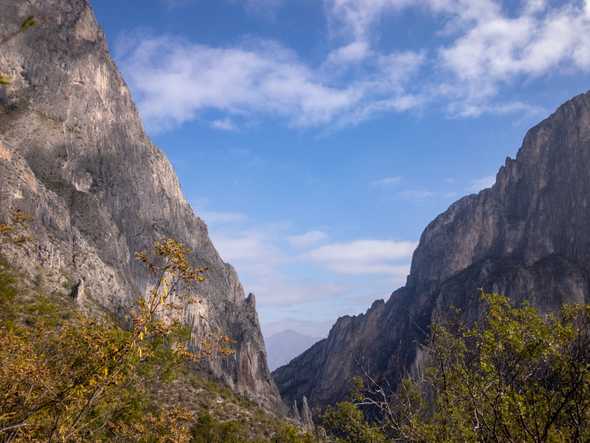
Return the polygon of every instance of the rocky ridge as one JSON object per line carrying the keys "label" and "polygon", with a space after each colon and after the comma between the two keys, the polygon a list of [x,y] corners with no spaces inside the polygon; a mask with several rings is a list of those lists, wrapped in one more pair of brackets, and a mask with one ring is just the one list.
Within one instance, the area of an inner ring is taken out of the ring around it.
{"label": "rocky ridge", "polygon": [[459,308],[466,321],[477,319],[481,311],[479,295],[480,289],[504,294],[519,302],[525,299],[545,313],[554,310],[566,303],[588,303],[590,299],[590,231],[587,227],[590,213],[590,91],[565,103],[553,114],[528,132],[516,159],[508,159],[498,173],[494,187],[460,199],[427,227],[414,254],[410,273],[406,285],[393,293],[387,302],[376,301],[364,315],[340,318],[333,327],[328,338],[316,344],[289,364],[276,370],[273,375],[284,399],[290,403],[306,395],[312,406],[321,407],[346,398],[351,386],[350,379],[359,372],[359,365],[369,367],[374,376],[394,380],[420,362],[420,347],[434,319],[447,317],[452,307]]}
{"label": "rocky ridge", "polygon": [[0,221],[7,222],[11,210],[20,209],[32,216],[31,230],[36,242],[23,248],[2,250],[32,277],[57,290],[65,285],[83,307],[122,313],[130,298],[145,293],[150,283],[149,275],[133,257],[136,252],[149,249],[157,239],[172,237],[192,248],[191,259],[195,265],[208,267],[207,280],[198,287],[200,303],[186,306],[182,316],[191,325],[195,346],[208,334],[226,333],[236,341],[236,354],[229,358],[213,358],[205,365],[207,369],[237,391],[276,411],[283,406],[267,367],[264,344],[260,330],[253,295],[246,296],[234,269],[223,261],[210,241],[205,223],[197,217],[183,196],[173,168],[162,153],[147,137],[129,91],[110,56],[105,39],[87,0],[31,0],[24,2],[0,0],[0,38],[13,34],[27,16],[36,16],[39,25],[3,43],[0,53],[0,72],[12,80],[0,93]]}

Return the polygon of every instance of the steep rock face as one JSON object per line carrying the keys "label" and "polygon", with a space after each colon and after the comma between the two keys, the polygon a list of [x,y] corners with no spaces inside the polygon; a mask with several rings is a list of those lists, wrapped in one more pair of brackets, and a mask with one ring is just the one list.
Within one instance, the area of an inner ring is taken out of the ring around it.
{"label": "steep rock face", "polygon": [[505,294],[516,301],[526,299],[543,311],[555,310],[563,303],[590,302],[590,231],[587,226],[590,214],[590,92],[574,98],[561,106],[555,113],[528,132],[516,160],[508,159],[499,172],[494,186],[475,195],[468,196],[455,203],[427,227],[414,254],[411,270],[406,286],[393,293],[387,303],[376,302],[364,316],[339,318],[326,340],[318,343],[286,366],[273,373],[283,397],[290,402],[305,395],[313,405],[320,407],[345,398],[350,388],[350,378],[359,372],[359,364],[368,367],[375,376],[393,379],[416,364],[420,357],[419,346],[427,333],[433,318],[444,317],[451,307],[459,307],[468,322],[480,316],[479,288]]}
{"label": "steep rock face", "polygon": [[134,258],[134,252],[149,249],[158,238],[172,237],[191,247],[194,264],[208,267],[207,280],[197,288],[202,304],[186,306],[183,316],[192,326],[195,344],[206,334],[225,333],[236,340],[236,355],[226,359],[212,359],[206,367],[235,389],[270,407],[276,408],[282,405],[268,369],[253,296],[246,297],[236,274],[231,266],[223,262],[209,239],[205,223],[195,215],[181,192],[177,178],[168,160],[147,138],[129,92],[110,56],[105,40],[87,0],[32,0],[24,2],[0,0],[0,40],[16,31],[27,16],[33,15],[40,20],[40,25],[11,39],[0,47],[0,72],[12,78],[12,83],[0,93],[0,221],[7,221],[11,209],[20,208],[33,216],[32,226],[35,242],[24,249],[5,250],[13,260],[34,276],[42,275],[49,286],[58,287],[65,277],[75,283],[77,300],[89,309],[99,307],[113,311],[124,310],[129,298],[146,292],[150,277]]}

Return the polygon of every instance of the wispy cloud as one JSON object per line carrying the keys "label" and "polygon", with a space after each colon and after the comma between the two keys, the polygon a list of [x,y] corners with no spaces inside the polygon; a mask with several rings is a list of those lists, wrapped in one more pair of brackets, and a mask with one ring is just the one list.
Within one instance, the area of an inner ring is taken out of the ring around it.
{"label": "wispy cloud", "polygon": [[225,118],[221,119],[215,120],[211,122],[211,126],[212,128],[221,130],[226,131],[235,131],[238,129],[234,122],[229,118]]}
{"label": "wispy cloud", "polygon": [[398,277],[407,275],[409,268],[409,261],[416,246],[415,242],[378,240],[357,240],[345,243],[336,243],[323,246],[308,252],[306,256],[310,259],[322,265],[335,272],[349,275],[372,274],[390,274]]}
{"label": "wispy cloud", "polygon": [[355,63],[363,61],[369,56],[371,51],[369,45],[363,41],[355,41],[353,42],[338,48],[329,53],[326,62],[329,65],[338,65]]}
{"label": "wispy cloud", "polygon": [[[385,296],[403,283],[409,270],[409,255],[416,244],[389,244],[379,241],[361,241],[348,244],[334,244],[313,249],[306,248],[290,252],[285,246],[285,237],[288,241],[299,236],[288,236],[288,231],[284,228],[275,229],[262,225],[256,227],[237,226],[211,229],[210,235],[223,260],[232,263],[237,270],[245,290],[256,294],[258,311],[264,324],[291,315],[295,312],[306,312],[306,319],[317,321],[328,317],[333,322],[338,316],[352,312],[364,311],[375,298]],[[363,281],[362,285],[350,281],[354,276],[374,275],[370,282]],[[338,310],[330,309],[326,311],[325,306],[339,306]],[[305,269],[305,279],[300,276],[301,269]]]}
{"label": "wispy cloud", "polygon": [[248,219],[246,215],[242,213],[232,212],[206,211],[201,211],[197,214],[208,224],[216,224],[239,223],[244,222]]}
{"label": "wispy cloud", "polygon": [[[546,111],[540,107],[520,100],[500,100],[502,89],[516,83],[562,71],[590,72],[590,14],[587,2],[570,0],[561,4],[539,0],[523,0],[517,10],[495,0],[323,0],[333,39],[323,61],[316,65],[305,62],[292,51],[275,41],[250,39],[231,47],[215,47],[198,44],[167,35],[126,37],[118,47],[118,59],[135,94],[147,125],[151,130],[162,131],[198,118],[206,110],[216,110],[230,116],[280,118],[295,127],[338,127],[357,124],[380,113],[401,112],[423,108],[425,104],[442,105],[451,116],[476,117],[484,113],[537,115]],[[384,15],[397,13],[407,8],[419,8],[444,22],[431,46],[420,49],[383,52],[375,43],[381,30],[380,21]],[[250,10],[275,11],[282,3],[278,0],[248,0],[241,3]],[[234,129],[231,120],[221,119],[212,125],[220,129]],[[162,0],[175,3],[182,0]]]}
{"label": "wispy cloud", "polygon": [[390,176],[374,180],[370,182],[371,186],[375,186],[382,187],[397,185],[402,181],[402,177],[398,176]]}
{"label": "wispy cloud", "polygon": [[369,40],[369,33],[374,27],[373,25],[384,12],[399,10],[409,6],[416,5],[418,2],[411,0],[325,0],[326,8],[331,26],[331,32],[337,34],[352,35],[353,40],[360,42]]}
{"label": "wispy cloud", "polygon": [[289,236],[287,238],[288,242],[293,246],[301,249],[316,245],[318,243],[328,238],[327,234],[322,231],[313,230],[315,231],[309,231],[305,233],[297,235]]}
{"label": "wispy cloud", "polygon": [[218,250],[224,261],[230,262],[242,273],[246,273],[256,280],[261,280],[274,278],[278,272],[278,266],[286,260],[287,258],[277,243],[273,241],[273,237],[262,229],[246,229],[239,227],[236,229],[231,229],[211,230],[211,235]]}
{"label": "wispy cloud", "polygon": [[252,116],[263,114],[271,118],[283,118],[293,127],[316,127],[339,120],[345,124],[356,123],[377,112],[388,110],[404,111],[419,105],[420,101],[405,89],[405,83],[422,62],[422,58],[408,53],[390,55],[380,59],[369,75],[344,84],[319,70],[307,66],[292,52],[275,42],[256,40],[245,41],[241,46],[230,48],[219,48],[196,44],[170,36],[126,36],[118,45],[117,54],[126,77],[135,93],[141,111],[148,127],[157,131],[165,130],[195,119],[205,110],[217,110],[229,115]]}
{"label": "wispy cloud", "polygon": [[437,194],[436,192],[425,189],[405,189],[407,190],[402,190],[397,193],[397,196],[405,200],[410,200],[414,201],[427,199],[435,197]]}
{"label": "wispy cloud", "polygon": [[431,49],[431,70],[439,75],[439,79],[432,79],[429,94],[433,99],[447,100],[449,112],[466,118],[488,113],[500,114],[524,112],[533,116],[545,111],[536,106],[518,101],[496,102],[496,98],[503,86],[518,79],[539,77],[560,69],[570,69],[586,72],[590,71],[590,8],[587,1],[550,2],[543,0],[522,0],[517,11],[507,12],[508,6],[500,1],[482,0],[325,0],[332,28],[344,39],[348,38],[353,41],[342,47],[364,47],[366,52],[375,51],[370,43],[374,34],[379,33],[378,20],[386,14],[393,14],[408,8],[421,8],[438,17],[443,17],[445,25],[438,31],[444,42]]}
{"label": "wispy cloud", "polygon": [[[287,324],[285,319],[299,317],[303,311],[311,329],[326,331],[330,324],[340,315],[364,311],[374,299],[385,297],[394,289],[404,283],[409,270],[411,256],[416,242],[368,239],[328,243],[330,236],[323,230],[297,231],[292,222],[272,223],[260,222],[244,214],[213,210],[202,203],[208,210],[198,212],[209,225],[209,234],[223,260],[232,264],[237,270],[245,290],[256,294],[258,311],[264,325],[276,322]],[[293,329],[305,333],[306,328],[299,328],[295,321],[290,323]],[[325,307],[338,305],[338,309]],[[367,282],[366,276],[371,276]]]}

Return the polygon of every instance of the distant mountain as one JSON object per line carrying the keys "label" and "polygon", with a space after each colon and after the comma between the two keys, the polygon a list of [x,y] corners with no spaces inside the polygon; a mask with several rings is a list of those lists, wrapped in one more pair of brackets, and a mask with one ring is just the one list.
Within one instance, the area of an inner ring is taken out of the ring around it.
{"label": "distant mountain", "polygon": [[351,378],[360,372],[359,361],[375,378],[394,382],[421,362],[421,347],[434,320],[447,318],[458,307],[465,321],[476,321],[482,311],[479,288],[508,296],[517,303],[525,300],[543,312],[556,311],[562,304],[590,302],[590,130],[590,91],[566,102],[552,115],[529,131],[515,160],[509,158],[497,174],[496,183],[489,189],[460,199],[427,227],[414,254],[410,273],[406,285],[393,293],[387,302],[377,300],[364,315],[341,317],[333,327],[329,336],[286,365],[276,370],[273,375],[284,400],[290,404],[306,396],[312,406],[321,407],[346,398],[351,388]]}
{"label": "distant mountain", "polygon": [[271,371],[290,362],[294,358],[304,352],[320,339],[301,334],[292,330],[286,330],[273,335],[266,340],[268,360],[268,364]]}

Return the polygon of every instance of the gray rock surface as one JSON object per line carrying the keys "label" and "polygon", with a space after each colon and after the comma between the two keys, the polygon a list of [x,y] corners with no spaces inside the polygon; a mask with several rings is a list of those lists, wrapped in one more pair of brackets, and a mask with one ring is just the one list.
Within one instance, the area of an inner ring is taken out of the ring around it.
{"label": "gray rock surface", "polygon": [[284,399],[290,402],[306,395],[312,405],[321,407],[345,398],[351,388],[350,379],[359,373],[359,365],[368,367],[374,376],[394,380],[420,362],[420,347],[434,318],[445,317],[453,306],[459,308],[468,322],[480,316],[479,288],[504,294],[516,301],[528,300],[544,312],[555,310],[565,303],[590,302],[590,228],[590,92],[578,96],[562,105],[555,113],[529,131],[515,160],[508,159],[497,175],[496,183],[492,188],[459,200],[427,227],[414,254],[411,270],[406,286],[393,293],[387,302],[377,301],[364,315],[340,318],[327,337],[287,365],[272,373]]}
{"label": "gray rock surface", "polygon": [[301,418],[304,427],[308,432],[312,432],[315,428],[311,411],[306,397],[304,395],[302,399]]}
{"label": "gray rock surface", "polygon": [[23,250],[3,250],[33,277],[45,279],[50,288],[71,284],[72,295],[86,308],[123,312],[130,299],[144,293],[151,282],[143,267],[134,258],[134,252],[149,249],[158,238],[172,237],[191,247],[194,264],[208,267],[207,280],[197,288],[202,304],[186,306],[183,316],[192,326],[195,346],[206,334],[224,333],[236,340],[236,354],[228,359],[214,358],[205,367],[238,391],[275,410],[283,406],[268,369],[253,296],[246,297],[234,269],[222,260],[209,239],[206,224],[196,216],[181,192],[178,180],[169,162],[147,137],[129,92],[110,56],[105,39],[87,0],[0,0],[0,38],[16,31],[23,20],[31,14],[41,20],[40,25],[12,39],[0,47],[0,72],[14,80],[0,95],[0,221],[7,221],[10,209],[20,208],[33,216],[31,232],[36,240]]}

